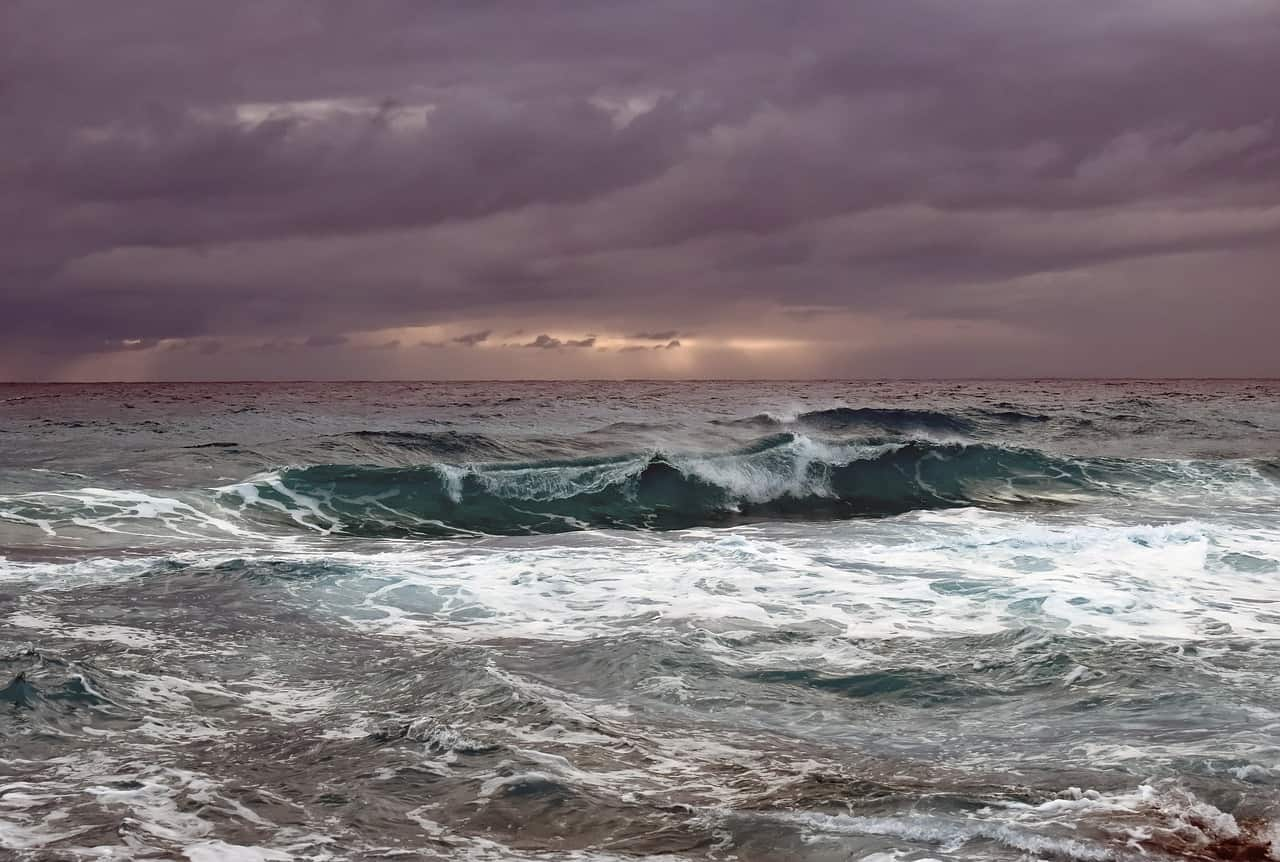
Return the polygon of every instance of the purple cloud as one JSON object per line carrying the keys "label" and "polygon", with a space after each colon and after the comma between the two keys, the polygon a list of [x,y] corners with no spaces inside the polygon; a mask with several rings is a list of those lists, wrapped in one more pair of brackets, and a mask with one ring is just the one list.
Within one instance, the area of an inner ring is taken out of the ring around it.
{"label": "purple cloud", "polygon": [[[674,349],[685,332],[681,374],[735,372],[742,358],[708,352],[739,334],[812,343],[798,374],[1130,373],[1280,374],[1272,333],[1280,255],[1280,121],[1269,82],[1280,79],[1280,7],[1248,0],[1156,4],[1142,0],[953,4],[924,0],[816,0],[801,7],[753,0],[519,5],[377,3],[354,15],[300,0],[273,4],[174,2],[100,6],[57,1],[17,5],[6,17],[9,61],[0,107],[15,133],[0,140],[0,377],[72,375],[86,357],[166,352],[151,374],[273,373],[281,354],[298,352],[297,374],[342,375],[361,344],[388,344],[406,327],[438,325],[464,334],[422,346],[477,347],[498,332],[587,332]],[[519,377],[532,362],[548,374],[626,373],[659,362],[625,346],[601,355],[595,336],[562,340],[543,334],[524,344],[546,353],[453,349],[434,354],[422,373]],[[390,350],[361,352],[360,373],[405,373]],[[844,318],[863,322],[883,338],[844,339]],[[1180,274],[1209,273],[1199,285]]]}

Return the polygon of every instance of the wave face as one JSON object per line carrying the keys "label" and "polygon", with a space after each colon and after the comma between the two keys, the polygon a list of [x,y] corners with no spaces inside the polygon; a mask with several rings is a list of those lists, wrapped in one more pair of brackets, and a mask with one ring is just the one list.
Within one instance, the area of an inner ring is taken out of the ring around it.
{"label": "wave face", "polygon": [[437,463],[400,467],[327,464],[290,468],[222,489],[222,502],[261,517],[303,523],[315,529],[364,535],[483,533],[501,535],[560,532],[591,528],[673,529],[768,519],[835,519],[971,506],[1052,505],[1117,494],[1118,483],[1153,481],[1138,465],[1077,460],[989,444],[926,441],[826,444],[798,434],[784,433],[760,439],[748,447],[723,455],[658,453],[632,457],[460,465]]}

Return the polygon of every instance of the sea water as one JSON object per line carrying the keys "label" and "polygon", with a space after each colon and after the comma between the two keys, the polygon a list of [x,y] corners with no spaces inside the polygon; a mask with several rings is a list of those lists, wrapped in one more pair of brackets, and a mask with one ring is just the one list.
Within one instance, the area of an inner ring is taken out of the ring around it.
{"label": "sea water", "polygon": [[1254,381],[9,385],[0,390],[0,853],[16,859],[816,859],[1280,859],[1280,384]]}

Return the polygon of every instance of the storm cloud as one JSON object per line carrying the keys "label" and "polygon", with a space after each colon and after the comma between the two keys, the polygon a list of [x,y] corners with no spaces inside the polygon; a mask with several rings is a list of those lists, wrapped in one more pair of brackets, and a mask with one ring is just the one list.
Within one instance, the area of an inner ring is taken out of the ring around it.
{"label": "storm cloud", "polygon": [[[1265,375],[1280,373],[1274,326],[1280,302],[1280,6],[1270,0],[1083,0],[1068,5],[1041,0],[872,0],[529,3],[127,2],[109,5],[51,1],[8,3],[0,21],[1,107],[8,133],[0,137],[0,378],[249,377]],[[514,352],[489,336],[517,326],[539,335]]]}

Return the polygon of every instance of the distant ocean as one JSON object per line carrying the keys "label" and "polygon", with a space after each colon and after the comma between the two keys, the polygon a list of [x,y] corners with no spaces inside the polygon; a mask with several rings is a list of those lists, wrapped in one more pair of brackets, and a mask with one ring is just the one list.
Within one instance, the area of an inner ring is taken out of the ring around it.
{"label": "distant ocean", "polygon": [[1280,859],[1280,381],[909,382],[338,383],[334,384],[0,385],[0,857],[22,860],[159,859],[783,860],[1051,860]]}

